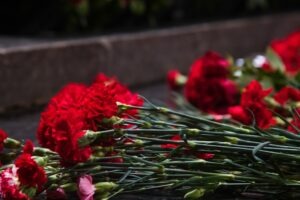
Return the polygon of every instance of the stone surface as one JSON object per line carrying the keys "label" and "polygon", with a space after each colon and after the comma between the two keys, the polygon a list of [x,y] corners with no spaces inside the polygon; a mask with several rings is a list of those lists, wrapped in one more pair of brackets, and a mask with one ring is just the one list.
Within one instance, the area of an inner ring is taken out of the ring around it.
{"label": "stone surface", "polygon": [[283,36],[300,26],[300,13],[291,13],[278,15],[200,24],[180,27],[134,33],[74,39],[61,39],[55,40],[18,38],[14,44],[13,39],[0,40],[0,77],[0,109],[4,110],[8,107],[17,106],[30,106],[34,104],[44,104],[60,88],[65,84],[72,81],[88,83],[98,71],[111,75],[115,75],[123,82],[132,86],[147,84],[163,80],[168,69],[177,68],[186,73],[194,59],[201,55],[207,50],[212,49],[225,53],[230,53],[236,56],[244,56],[256,52],[263,51],[270,39]]}

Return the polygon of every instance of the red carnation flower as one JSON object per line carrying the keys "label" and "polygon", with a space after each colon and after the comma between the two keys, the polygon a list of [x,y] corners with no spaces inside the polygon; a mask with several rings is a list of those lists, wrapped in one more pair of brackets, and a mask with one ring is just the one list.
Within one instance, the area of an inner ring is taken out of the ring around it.
{"label": "red carnation flower", "polygon": [[214,114],[223,114],[227,113],[228,107],[236,104],[238,93],[235,83],[227,78],[229,71],[228,72],[229,63],[223,58],[216,53],[212,52],[208,52],[201,58],[195,61],[191,68],[185,88],[185,96],[187,100],[201,110],[207,112]]}
{"label": "red carnation flower", "polygon": [[37,164],[31,157],[31,154],[23,153],[17,158],[15,162],[15,166],[17,167],[17,172],[20,183],[25,186],[41,188],[47,181],[47,178],[44,169]]}
{"label": "red carnation flower", "polygon": [[232,118],[244,124],[249,125],[250,125],[252,121],[251,114],[249,111],[245,110],[243,106],[237,105],[239,106],[234,106],[229,108],[229,112]]}
{"label": "red carnation flower", "polygon": [[50,101],[45,111],[41,115],[40,123],[38,127],[37,136],[39,142],[41,146],[54,150],[56,141],[55,134],[52,132],[55,132],[54,126],[55,127],[58,119],[62,116],[66,115],[70,111],[68,110],[73,110],[76,117],[78,114],[83,115],[83,113],[75,110],[80,110],[80,103],[82,98],[85,94],[86,90],[86,86],[79,84],[70,83],[66,86],[53,97]]}
{"label": "red carnation flower", "polygon": [[11,168],[8,168],[4,170],[0,173],[0,199],[7,200],[28,200],[30,199],[26,194],[22,193],[19,187],[18,177],[17,176],[15,167]]}
{"label": "red carnation flower", "polygon": [[34,146],[31,140],[26,140],[26,141],[23,148],[23,153],[32,154],[34,149]]}
{"label": "red carnation flower", "polygon": [[293,101],[295,102],[300,101],[300,90],[297,89],[292,87],[287,86],[283,88],[274,95],[274,99],[279,103],[282,105],[286,104],[289,101]]}
{"label": "red carnation flower", "polygon": [[229,65],[228,61],[219,55],[218,53],[209,51],[202,57],[201,57],[194,62],[191,67],[191,70],[189,75],[189,79],[191,78],[195,79],[204,78],[208,79],[211,78],[226,78],[229,74],[229,70],[228,72]]}
{"label": "red carnation flower", "polygon": [[8,137],[6,132],[4,130],[0,129],[0,151],[4,150],[3,149],[4,142],[7,137]]}
{"label": "red carnation flower", "polygon": [[83,115],[80,111],[70,109],[70,110],[62,115],[58,118],[54,127],[53,126],[49,135],[48,135],[50,140],[52,138],[54,145],[50,148],[58,153],[62,158],[62,163],[65,165],[69,165],[87,161],[90,157],[92,152],[91,148],[89,146],[81,148],[78,145],[78,140],[85,135],[85,131],[82,130],[87,130],[88,126],[83,117]]}
{"label": "red carnation flower", "polygon": [[228,111],[228,107],[236,104],[238,93],[237,88],[234,82],[228,79],[204,79],[200,80],[196,80],[195,82],[190,81],[186,84],[185,93],[186,98],[194,105],[201,110],[213,114],[226,114]]}
{"label": "red carnation flower", "polygon": [[[94,84],[104,84],[107,89],[115,98],[115,102],[118,102],[130,105],[138,106],[142,106],[144,102],[143,101],[138,95],[138,94],[132,92],[125,86],[120,83],[117,79],[108,77],[103,74],[98,74],[96,77]],[[138,111],[135,109],[129,109],[131,110],[126,110],[122,115],[121,117],[126,117],[126,115],[136,116]]]}
{"label": "red carnation flower", "polygon": [[263,100],[267,95],[271,93],[272,89],[263,90],[262,86],[261,85],[258,81],[254,80],[248,84],[242,93],[241,100],[241,105],[245,107],[252,105],[254,103],[260,103],[264,104]]}
{"label": "red carnation flower", "polygon": [[83,111],[84,111],[86,118],[91,126],[93,131],[94,130],[98,130],[98,125],[102,124],[104,118],[110,118],[117,115],[117,107],[115,94],[107,87],[103,84],[99,83],[93,83],[88,89],[86,94],[81,103]]}
{"label": "red carnation flower", "polygon": [[271,42],[271,48],[276,52],[283,62],[285,66],[286,72],[293,75],[299,72],[300,70],[300,30],[297,31],[289,35],[285,38],[279,40],[275,40]]}
{"label": "red carnation flower", "polygon": [[269,128],[270,126],[275,125],[276,122],[271,111],[267,108],[267,106],[264,101],[264,97],[266,97],[271,91],[271,89],[263,90],[263,89],[259,82],[258,82],[254,80],[249,83],[242,93],[240,105],[229,108],[229,113],[233,119],[234,119],[244,124],[249,125],[255,120],[256,125],[260,128],[265,129]]}

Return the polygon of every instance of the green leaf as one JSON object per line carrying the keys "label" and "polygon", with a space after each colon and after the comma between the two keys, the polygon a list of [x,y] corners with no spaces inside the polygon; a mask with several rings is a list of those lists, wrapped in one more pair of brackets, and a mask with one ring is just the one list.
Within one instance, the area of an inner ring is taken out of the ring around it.
{"label": "green leaf", "polygon": [[285,67],[281,59],[277,54],[278,53],[274,52],[270,47],[268,49],[267,47],[266,56],[267,58],[270,63],[271,67],[275,70],[277,70],[281,72],[285,72]]}
{"label": "green leaf", "polygon": [[29,197],[32,198],[36,195],[37,188],[33,187],[24,187],[20,190]]}

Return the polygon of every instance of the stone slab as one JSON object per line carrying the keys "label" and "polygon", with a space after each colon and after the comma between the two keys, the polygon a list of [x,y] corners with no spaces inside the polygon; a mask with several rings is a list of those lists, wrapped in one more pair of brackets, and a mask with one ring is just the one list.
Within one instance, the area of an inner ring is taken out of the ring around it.
{"label": "stone slab", "polygon": [[0,111],[13,106],[29,106],[37,104],[45,104],[52,95],[67,82],[81,82],[88,83],[98,71],[111,75],[115,75],[123,82],[131,86],[140,86],[157,82],[163,80],[167,71],[172,68],[177,68],[186,73],[193,60],[201,55],[206,51],[210,49],[218,51],[224,54],[229,53],[235,56],[245,56],[255,52],[262,52],[271,39],[283,36],[300,27],[300,13],[289,13],[276,15],[198,24],[186,26],[132,33],[117,34],[104,36],[94,36],[86,38],[48,40],[19,38],[15,45],[11,39],[7,44],[0,41],[0,73]]}

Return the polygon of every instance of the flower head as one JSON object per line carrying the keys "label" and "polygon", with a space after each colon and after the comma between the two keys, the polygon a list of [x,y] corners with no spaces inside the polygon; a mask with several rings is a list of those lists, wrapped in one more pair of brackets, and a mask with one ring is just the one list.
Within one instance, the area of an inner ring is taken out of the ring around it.
{"label": "flower head", "polygon": [[44,169],[37,164],[31,157],[31,155],[27,153],[23,153],[17,158],[15,162],[15,166],[17,167],[17,173],[20,184],[25,186],[32,187],[40,188],[46,183],[47,179]]}
{"label": "flower head", "polygon": [[28,200],[30,199],[26,194],[22,193],[20,187],[19,188],[20,183],[18,179],[17,170],[17,169],[14,165],[12,168],[8,168],[4,170],[0,173],[0,199],[7,200],[13,200],[11,199],[20,200]]}
{"label": "flower head", "polygon": [[249,83],[243,91],[241,97],[240,105],[231,107],[229,109],[229,113],[233,119],[234,119],[244,124],[249,125],[253,122],[260,128],[265,129],[269,128],[270,126],[275,125],[275,120],[272,113],[267,107],[266,102],[265,104],[264,99],[271,91],[271,89],[263,90],[263,89],[259,82],[258,82],[254,80]]}
{"label": "flower head", "polygon": [[270,47],[276,52],[283,62],[287,73],[293,75],[297,74],[300,70],[300,30],[299,30],[295,32],[282,39],[272,41]]}
{"label": "flower head", "polygon": [[201,110],[213,114],[224,114],[228,112],[228,107],[236,104],[238,93],[235,83],[227,78],[229,73],[229,63],[223,58],[218,54],[214,52],[208,52],[202,57],[195,61],[191,67],[187,82],[185,86],[185,96],[187,100]]}
{"label": "flower head", "polygon": [[289,101],[293,101],[295,102],[300,101],[300,90],[297,89],[289,86],[285,86],[287,87],[284,87],[275,94],[274,97],[275,100],[282,105],[284,105]]}

